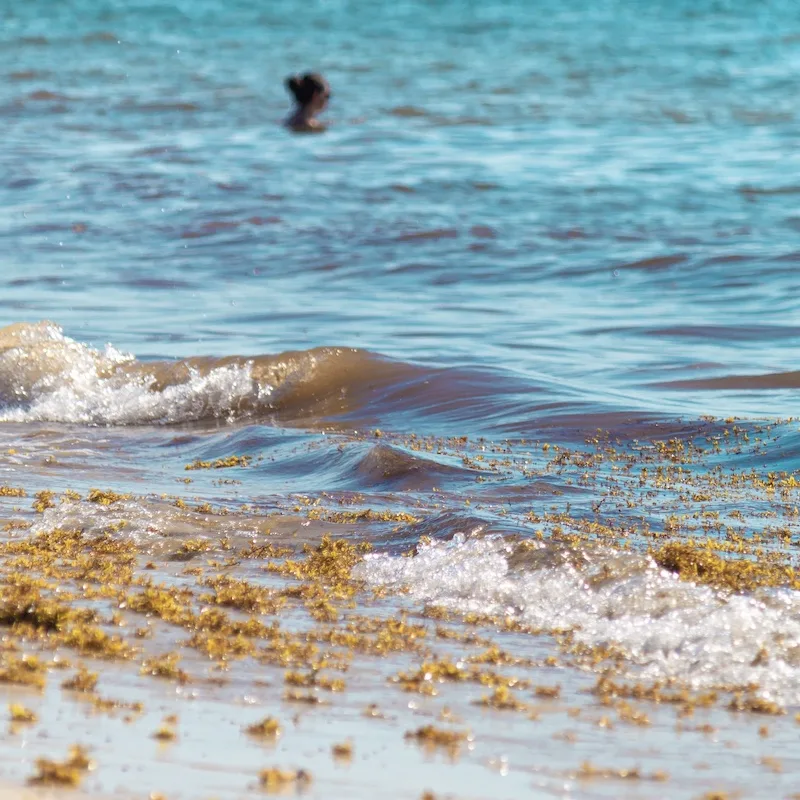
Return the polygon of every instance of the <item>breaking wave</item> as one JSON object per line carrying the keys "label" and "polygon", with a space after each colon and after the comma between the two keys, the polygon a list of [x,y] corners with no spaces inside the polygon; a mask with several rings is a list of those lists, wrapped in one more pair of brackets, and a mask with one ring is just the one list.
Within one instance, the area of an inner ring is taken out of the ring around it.
{"label": "breaking wave", "polygon": [[[249,418],[307,427],[341,425],[347,428],[393,424],[403,427],[410,422],[418,431],[420,417],[461,428],[466,421],[476,431],[524,431],[571,413],[604,413],[604,406],[586,401],[584,390],[539,375],[522,377],[496,370],[455,367],[430,367],[393,359],[357,348],[327,347],[269,355],[209,357],[200,355],[174,361],[142,362],[108,344],[102,351],[70,338],[54,322],[15,323],[0,329],[0,422],[46,422],[106,426],[188,423]],[[600,420],[582,416],[582,422],[596,428]]]}
{"label": "breaking wave", "polygon": [[678,579],[646,557],[605,548],[568,557],[553,544],[539,543],[520,552],[519,544],[499,535],[477,537],[457,534],[450,540],[420,545],[414,558],[380,554],[368,556],[357,569],[360,577],[375,587],[406,588],[415,602],[434,605],[462,613],[512,616],[535,629],[573,629],[577,640],[588,646],[614,644],[626,650],[638,679],[657,681],[674,679],[697,690],[757,684],[760,695],[788,704],[800,703],[800,593],[790,590],[771,590],[752,595],[731,595]]}
{"label": "breaking wave", "polygon": [[246,416],[280,414],[286,418],[303,418],[345,413],[363,401],[363,395],[382,385],[391,385],[422,371],[419,367],[393,362],[357,349],[329,348],[252,357],[196,357],[175,361],[141,362],[109,345],[101,351],[69,338],[54,323],[44,322],[33,324],[19,323],[0,329],[0,422],[29,422],[42,421],[96,425],[171,424]]}

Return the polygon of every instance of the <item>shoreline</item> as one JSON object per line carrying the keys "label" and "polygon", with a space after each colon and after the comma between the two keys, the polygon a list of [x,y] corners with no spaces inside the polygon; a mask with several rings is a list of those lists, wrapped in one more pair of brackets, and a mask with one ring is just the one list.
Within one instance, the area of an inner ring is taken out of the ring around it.
{"label": "shoreline", "polygon": [[[151,525],[158,509],[170,538],[141,551],[123,539],[95,538],[122,513],[132,524],[137,501],[107,492],[93,502],[69,500],[44,509],[44,519],[81,520],[82,533],[16,533],[5,546],[6,563],[25,551],[29,572],[63,570],[102,549],[115,548],[115,582],[146,577],[143,587],[128,594],[120,611],[120,595],[103,590],[91,600],[120,636],[94,652],[61,634],[16,639],[19,649],[0,654],[6,675],[38,651],[44,688],[3,685],[4,700],[29,707],[41,720],[32,726],[19,726],[0,748],[0,761],[15,753],[20,788],[6,781],[6,794],[40,799],[42,791],[23,787],[32,767],[18,761],[20,753],[63,760],[71,744],[81,743],[98,766],[75,795],[96,798],[153,792],[172,798],[238,797],[257,788],[262,770],[276,769],[287,793],[323,798],[340,791],[359,798],[435,795],[470,800],[491,796],[511,800],[533,791],[549,794],[569,785],[574,796],[615,797],[623,785],[631,798],[663,791],[676,798],[696,798],[703,791],[728,791],[753,779],[777,792],[797,725],[790,714],[736,712],[698,692],[681,695],[677,701],[636,689],[622,677],[610,678],[599,692],[598,669],[586,670],[597,654],[613,669],[615,652],[583,652],[556,632],[535,632],[501,618],[469,619],[394,592],[372,594],[350,572],[362,562],[357,543],[362,525],[273,516],[269,532],[251,533],[200,540],[171,521],[173,515],[185,527],[188,511],[165,503],[147,506]],[[254,738],[246,729],[264,719],[275,719],[280,735]],[[202,596],[201,606],[225,611],[210,630],[194,604]],[[8,608],[9,586],[26,586],[26,579],[6,573],[1,586]],[[83,581],[110,580],[100,563]],[[35,615],[57,612],[41,598],[32,605]],[[294,785],[292,771],[310,772],[311,784]],[[90,691],[66,690],[63,685],[80,677]],[[223,560],[237,553],[235,572],[226,574]],[[751,754],[750,770],[743,773],[742,752]],[[274,629],[256,626],[257,618],[281,625]],[[239,528],[246,522],[227,515],[227,523]],[[407,562],[426,558],[424,546]]]}

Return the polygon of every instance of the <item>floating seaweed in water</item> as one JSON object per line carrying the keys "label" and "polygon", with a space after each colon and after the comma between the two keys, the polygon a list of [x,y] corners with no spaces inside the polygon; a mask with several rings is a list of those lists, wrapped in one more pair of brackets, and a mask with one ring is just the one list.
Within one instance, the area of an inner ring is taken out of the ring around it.
{"label": "floating seaweed in water", "polygon": [[197,460],[185,466],[185,470],[189,471],[196,470],[219,469],[238,467],[246,467],[252,462],[252,457],[245,455],[234,455],[224,458],[220,458],[213,461],[207,461]]}

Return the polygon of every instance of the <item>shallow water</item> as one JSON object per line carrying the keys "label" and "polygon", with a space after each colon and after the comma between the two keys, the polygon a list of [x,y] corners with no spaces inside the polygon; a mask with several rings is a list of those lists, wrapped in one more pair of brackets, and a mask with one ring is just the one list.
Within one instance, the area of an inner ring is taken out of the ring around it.
{"label": "shallow water", "polygon": [[[671,788],[626,782],[627,796],[693,797],[720,786],[770,798],[790,791],[797,767],[786,750],[800,698],[800,608],[795,590],[779,585],[748,586],[738,595],[664,571],[647,554],[664,540],[712,539],[730,558],[796,560],[798,439],[796,412],[800,307],[797,155],[800,127],[793,88],[800,59],[800,23],[788,1],[619,4],[489,2],[309,3],[196,0],[166,4],[69,1],[57,7],[35,1],[2,11],[0,108],[5,130],[0,175],[0,485],[23,487],[29,500],[0,496],[0,518],[37,526],[99,527],[96,507],[71,499],[40,516],[29,509],[34,492],[107,488],[130,494],[117,532],[155,559],[160,580],[188,582],[163,550],[199,538],[260,535],[282,518],[279,540],[316,542],[325,530],[376,546],[354,573],[370,588],[408,589],[380,613],[420,615],[427,606],[513,618],[520,625],[565,631],[586,648],[620,647],[626,680],[678,681],[695,691],[746,686],[793,712],[776,720],[770,740],[726,710],[707,710],[720,737],[690,748],[720,782],[690,765],[671,710],[654,707],[646,758],[636,726],[562,741],[568,705],[599,719],[592,666],[558,670],[565,700],[532,734],[521,720],[512,736],[502,715],[482,717],[473,750],[449,771],[435,761],[427,783],[403,783],[407,755],[385,754],[405,792],[452,790],[458,797],[496,796],[501,773],[510,797],[528,791],[580,797],[619,796],[619,782],[576,774],[583,762],[670,772]],[[325,136],[291,137],[278,124],[288,110],[284,75],[308,67],[324,72],[334,90]],[[384,679],[409,665],[399,656],[361,667],[350,698],[303,716],[325,726],[342,713],[361,737],[360,707],[368,701],[416,714]],[[329,772],[315,749],[331,743],[309,731],[287,750],[319,775],[313,792],[375,796],[379,771]],[[259,668],[247,667],[228,694],[200,696],[197,726],[210,726],[249,696]],[[166,757],[155,790],[202,797],[187,741],[185,755]],[[236,797],[258,771],[257,751],[214,771],[213,792]],[[539,663],[562,650],[557,638],[500,632],[504,645]],[[101,766],[90,790],[106,793],[123,784],[99,737],[92,740]],[[186,465],[248,455],[247,467],[185,471]],[[245,518],[175,512],[175,498],[193,507],[245,511]],[[531,768],[519,743],[531,736],[552,755]],[[760,747],[782,761],[783,774],[749,754]],[[67,743],[72,724],[48,721],[53,737]],[[747,763],[721,751],[735,739],[748,751]],[[127,691],[136,681],[123,670],[109,681]],[[473,729],[468,696],[451,696]],[[264,575],[234,565],[228,571],[256,582]],[[14,773],[20,780],[31,770],[25,755]]]}

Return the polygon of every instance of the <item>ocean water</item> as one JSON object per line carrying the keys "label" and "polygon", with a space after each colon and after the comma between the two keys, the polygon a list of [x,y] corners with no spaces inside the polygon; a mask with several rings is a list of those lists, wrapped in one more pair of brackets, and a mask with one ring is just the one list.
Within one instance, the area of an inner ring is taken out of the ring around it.
{"label": "ocean water", "polygon": [[[796,182],[798,124],[791,90],[800,58],[792,4],[702,3],[596,3],[373,3],[261,4],[204,2],[27,4],[4,11],[3,151],[3,316],[9,321],[52,319],[81,341],[113,345],[145,359],[259,353],[333,345],[359,347],[408,362],[496,370],[495,383],[518,379],[527,392],[543,388],[565,407],[643,409],[669,414],[792,414],[793,373],[798,336]],[[335,93],[325,137],[289,137],[277,124],[289,110],[283,77],[309,67],[328,75]],[[740,376],[773,375],[761,385]]]}
{"label": "ocean water", "polygon": [[[539,772],[516,771],[528,731],[509,738],[484,719],[497,752],[429,777],[465,797],[501,796],[486,775],[503,775],[509,796],[618,797],[619,785],[576,782],[574,767],[607,754],[648,761],[674,776],[673,788],[626,784],[629,797],[696,797],[719,786],[755,797],[787,797],[800,768],[787,748],[800,696],[800,595],[789,585],[765,584],[735,592],[681,579],[651,557],[662,541],[713,540],[729,556],[797,566],[798,407],[800,326],[800,118],[794,89],[800,62],[800,21],[793,3],[724,1],[627,3],[320,0],[315,2],[36,0],[0,9],[0,208],[0,484],[79,494],[99,486],[130,494],[119,514],[72,499],[38,516],[16,498],[0,496],[0,520],[22,519],[39,532],[63,525],[101,531],[111,518],[135,544],[264,533],[252,519],[185,516],[166,496],[277,519],[278,537],[316,542],[326,529],[375,546],[355,572],[369,588],[401,591],[394,610],[419,616],[428,607],[514,618],[521,625],[569,633],[582,647],[619,647],[627,679],[678,683],[695,691],[746,689],[790,712],[770,743],[723,711],[711,712],[719,738],[704,744],[672,743],[673,721],[659,716],[650,749],[638,748],[637,730],[617,732],[614,747],[580,744]],[[324,136],[293,136],[279,125],[290,109],[283,78],[308,68],[323,72],[334,89]],[[179,757],[157,772],[167,789],[205,797]],[[374,797],[379,781],[370,771],[312,791]],[[238,754],[212,786],[221,797],[244,791]],[[186,464],[248,455],[246,469],[185,471]],[[586,664],[560,681],[591,712],[582,676],[597,677]],[[530,644],[522,634],[508,643],[545,658],[558,644]],[[746,738],[747,764],[722,751],[738,734]],[[374,511],[336,527],[333,513],[343,507]],[[197,712],[213,735],[214,699]],[[688,766],[687,748],[710,769]],[[162,578],[181,580],[167,559]],[[115,785],[99,771],[97,792]]]}

